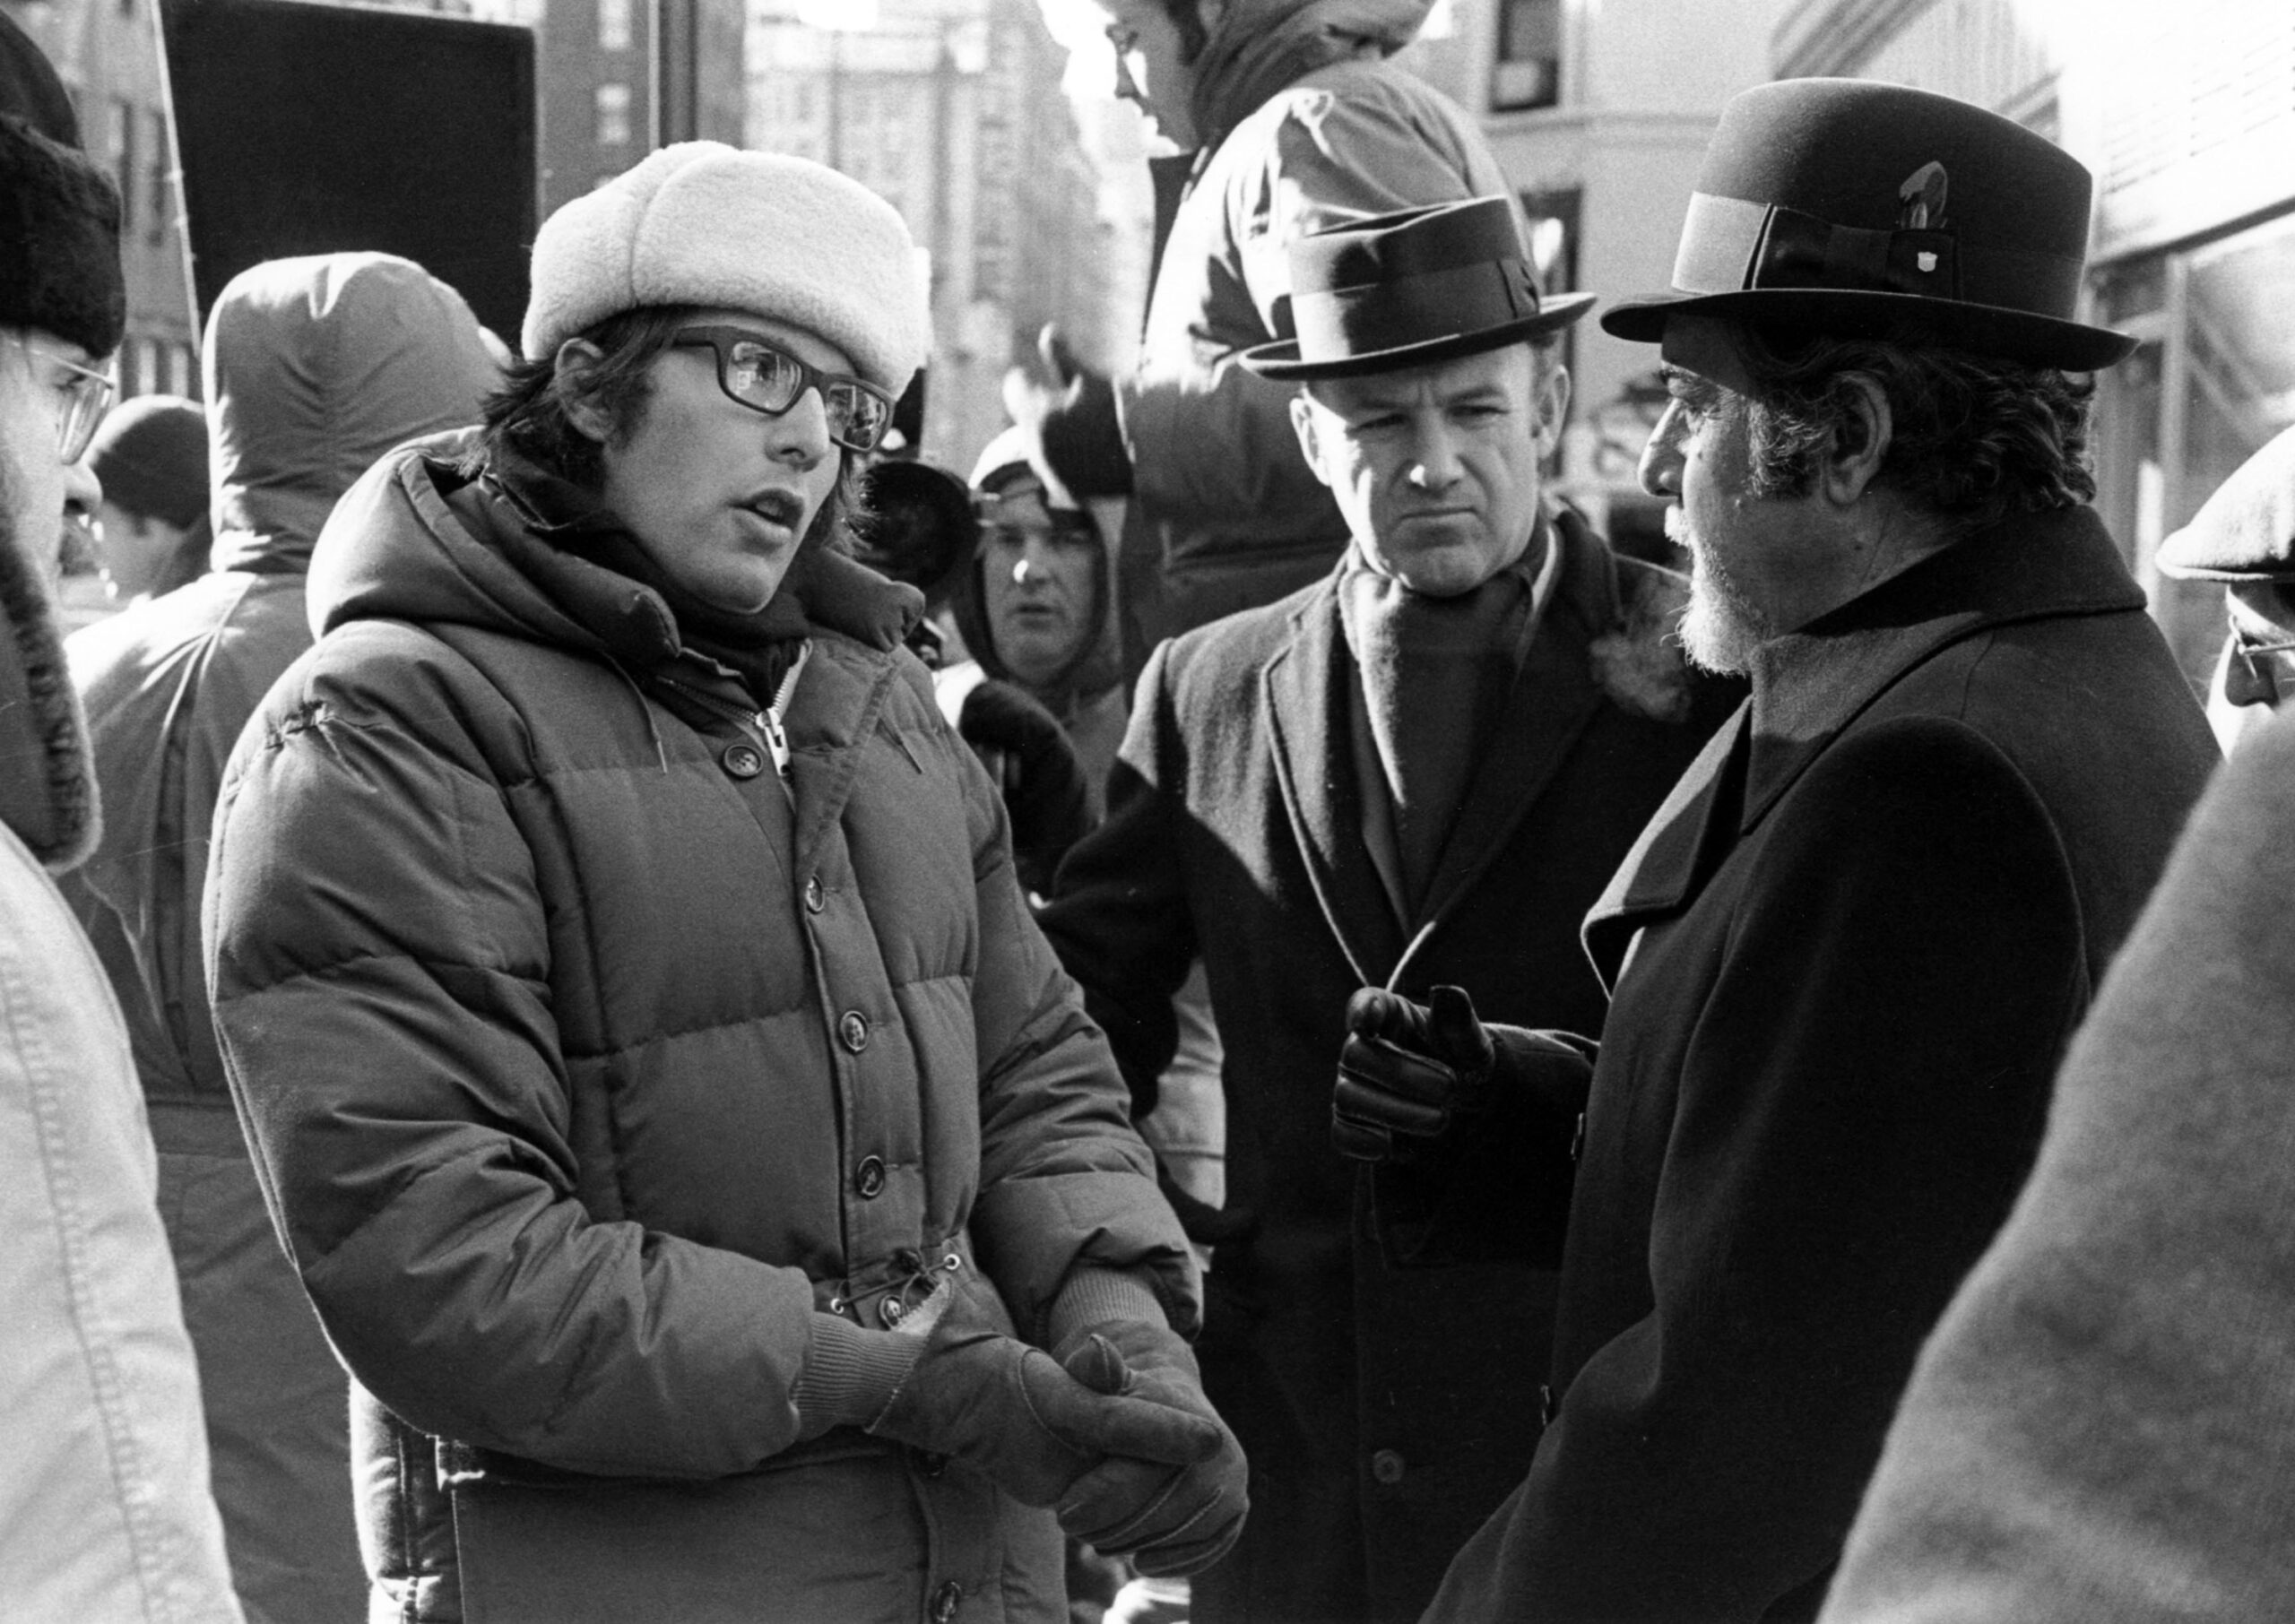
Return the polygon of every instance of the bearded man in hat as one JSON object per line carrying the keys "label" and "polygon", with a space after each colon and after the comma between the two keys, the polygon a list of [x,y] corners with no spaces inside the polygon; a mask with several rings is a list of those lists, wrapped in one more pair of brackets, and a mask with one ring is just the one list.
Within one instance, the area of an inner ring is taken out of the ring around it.
{"label": "bearded man in hat", "polygon": [[10,20],[0,21],[0,1412],[8,1418],[0,1464],[0,1592],[10,1617],[48,1620],[143,1620],[234,1624],[239,1618],[212,1498],[197,1374],[154,1190],[154,1153],[118,1006],[54,877],[86,859],[99,831],[94,776],[51,609],[66,505],[94,510],[102,494],[82,462],[113,388],[104,367],[123,333],[125,298],[118,254],[119,199],[106,174],[80,152],[69,101],[51,66]]}
{"label": "bearded man in hat", "polygon": [[522,358],[475,428],[414,441],[380,460],[335,505],[315,549],[307,594],[318,641],[277,683],[238,739],[217,806],[206,905],[211,990],[224,1063],[275,1222],[353,1386],[352,1428],[375,1611],[411,1620],[1059,1620],[1062,1530],[1175,1573],[1216,1558],[1245,1515],[1243,1463],[1195,1377],[1196,1268],[1128,1119],[1121,1075],[1028,915],[995,789],[934,704],[929,673],[905,644],[923,600],[845,557],[850,482],[928,347],[927,307],[912,238],[890,204],[822,165],[699,141],[672,145],[550,217],[536,238]]}
{"label": "bearded man in hat", "polygon": [[1135,676],[1154,644],[1234,610],[1264,605],[1325,574],[1349,542],[1347,519],[1296,454],[1286,389],[1240,364],[1243,352],[1288,333],[1288,243],[1308,232],[1364,217],[1512,190],[1473,116],[1390,58],[1418,35],[1433,0],[1094,0],[1117,57],[1116,95],[1135,101],[1177,152],[1151,161],[1157,198],[1154,276],[1135,367],[1113,382],[1082,372],[1056,340],[1044,345],[1060,387],[1013,391],[1017,414],[1040,422],[1051,468],[1078,497],[1130,497],[1118,555],[1125,675]]}
{"label": "bearded man in hat", "polygon": [[[1693,679],[1668,638],[1684,600],[1678,577],[1615,557],[1574,515],[1543,500],[1539,462],[1552,449],[1570,384],[1555,342],[1591,297],[1537,298],[1507,201],[1494,197],[1378,217],[1299,240],[1290,250],[1299,337],[1251,351],[1253,370],[1291,389],[1299,449],[1346,514],[1353,540],[1338,566],[1311,586],[1160,646],[1141,678],[1104,827],[1071,851],[1044,925],[1146,1105],[1174,1041],[1170,997],[1199,955],[1225,1050],[1228,1196],[1209,1277],[1204,1373],[1253,1459],[1254,1520],[1231,1559],[1195,1580],[1193,1617],[1210,1621],[1408,1620],[1431,1598],[1448,1550],[1490,1512],[1527,1463],[1536,1422],[1493,1369],[1540,1368],[1551,1336],[1552,1273],[1511,1263],[1403,1270],[1362,1228],[1363,1176],[1330,1143],[1329,1070],[1354,992],[1367,982],[1416,997],[1446,984],[1539,1024],[1593,1029],[1603,999],[1577,942],[1578,922],[1638,830],[1736,696]],[[1559,1230],[1566,1194],[1570,1116],[1523,1124],[1522,1222]],[[1404,1176],[1381,1196],[1425,1205],[1441,1190]]]}
{"label": "bearded man in hat", "polygon": [[[1952,99],[1862,82],[1789,81],[1743,93],[1726,108],[1692,202],[1671,291],[1606,312],[1611,333],[1660,344],[1671,397],[1641,464],[1694,564],[1684,643],[1702,665],[1750,674],[1754,693],[1654,817],[1585,925],[1587,946],[1614,996],[1589,1078],[1541,1442],[1524,1485],[1455,1561],[1430,1619],[1806,1619],[1817,1610],[1919,1343],[2010,1208],[2039,1145],[2055,1067],[2216,758],[2204,720],[2088,498],[2085,372],[2123,357],[2133,341],[2074,322],[2091,191],[2086,171],[2050,143]],[[1587,1064],[1555,1045],[1448,1031],[1403,1009],[1343,1060],[1342,1110],[1403,1131],[1456,1086],[1561,1093]]]}

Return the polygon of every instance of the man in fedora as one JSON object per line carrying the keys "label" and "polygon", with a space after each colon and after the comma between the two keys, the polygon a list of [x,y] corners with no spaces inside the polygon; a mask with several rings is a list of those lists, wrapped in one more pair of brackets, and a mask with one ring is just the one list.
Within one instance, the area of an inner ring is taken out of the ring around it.
{"label": "man in fedora", "polygon": [[[1814,1614],[1920,1343],[2014,1202],[2037,1147],[2056,1064],[2216,757],[2203,719],[2088,498],[2085,372],[2119,359],[2132,341],[2074,322],[2091,182],[2072,158],[2013,123],[1946,98],[1882,84],[1805,79],[1750,90],[1727,106],[1693,197],[1670,292],[1613,307],[1609,332],[1660,345],[1671,400],[1643,454],[1641,475],[1694,561],[1684,640],[1693,661],[1752,677],[1753,696],[1671,794],[1586,922],[1586,942],[1613,997],[1590,1077],[1540,1442],[1525,1483],[1455,1561],[1430,1619],[1785,1620]],[[1416,1121],[1444,1092],[1427,1080],[1468,1044],[1424,1041],[1395,1023],[1425,1065],[1404,1074],[1385,1045],[1359,1044],[1347,1108],[1367,1123]],[[1581,1063],[1502,1041],[1489,1092]]]}
{"label": "man in fedora", "polygon": [[[1346,514],[1352,541],[1332,573],[1284,599],[1165,643],[1148,662],[1112,783],[1109,821],[1071,851],[1044,925],[1111,1039],[1143,1111],[1174,1043],[1170,997],[1200,955],[1226,1057],[1227,1202],[1208,1279],[1204,1377],[1252,1460],[1253,1517],[1231,1558],[1196,1579],[1193,1617],[1204,1621],[1411,1620],[1433,1594],[1448,1554],[1491,1512],[1529,1462],[1536,1418],[1496,1372],[1543,1368],[1555,1277],[1513,1262],[1401,1269],[1359,1226],[1366,1177],[1330,1143],[1330,1071],[1353,994],[1366,983],[1416,996],[1452,985],[1516,1022],[1593,1030],[1603,999],[1577,941],[1578,922],[1639,829],[1737,695],[1692,676],[1667,638],[1684,600],[1679,577],[1617,558],[1572,514],[1542,501],[1539,462],[1551,450],[1570,384],[1552,350],[1589,296],[1536,297],[1507,201],[1494,197],[1373,218],[1298,240],[1290,250],[1297,337],[1247,352],[1254,371],[1299,388],[1290,410],[1303,454]],[[1559,1234],[1572,1122],[1565,1114],[1525,1127],[1521,1221]],[[1402,1171],[1389,1195],[1422,1205],[1430,1193]]]}

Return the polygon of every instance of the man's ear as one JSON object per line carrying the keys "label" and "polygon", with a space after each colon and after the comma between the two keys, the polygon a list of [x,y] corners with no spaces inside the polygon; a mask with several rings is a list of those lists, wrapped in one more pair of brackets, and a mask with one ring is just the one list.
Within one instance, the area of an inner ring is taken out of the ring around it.
{"label": "man's ear", "polygon": [[590,387],[590,374],[603,359],[602,352],[593,343],[583,338],[569,338],[561,343],[554,358],[553,388],[568,421],[585,436],[605,445],[612,440],[614,426],[609,414],[598,403]]}
{"label": "man's ear", "polygon": [[1840,375],[1832,384],[1843,409],[1837,417],[1838,426],[1821,468],[1820,492],[1838,506],[1849,506],[1861,499],[1882,470],[1892,438],[1893,419],[1886,393],[1877,381],[1867,375],[1851,372]]}
{"label": "man's ear", "polygon": [[1323,465],[1321,428],[1319,410],[1305,389],[1302,388],[1292,396],[1289,405],[1291,419],[1304,460],[1319,482],[1329,487],[1332,482]]}
{"label": "man's ear", "polygon": [[1537,417],[1534,435],[1541,462],[1552,456],[1557,448],[1573,384],[1567,367],[1557,360],[1546,369],[1544,376],[1535,382],[1533,403]]}

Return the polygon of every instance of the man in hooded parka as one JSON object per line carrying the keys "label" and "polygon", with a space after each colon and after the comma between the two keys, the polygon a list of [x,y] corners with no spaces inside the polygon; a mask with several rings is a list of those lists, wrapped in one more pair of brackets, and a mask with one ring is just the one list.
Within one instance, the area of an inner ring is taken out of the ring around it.
{"label": "man in hooded parka", "polygon": [[160,1153],[161,1198],[201,1369],[214,1475],[237,1585],[253,1619],[290,1621],[358,1616],[366,1592],[353,1532],[345,1381],[271,1229],[217,1050],[201,965],[200,909],[211,822],[224,765],[243,726],[273,681],[312,643],[304,587],[314,543],[335,501],[377,457],[405,440],[473,422],[499,375],[464,300],[415,263],[389,255],[357,253],[272,260],[238,274],[219,294],[205,334],[202,372],[212,419],[212,573],[73,635],[66,650],[89,721],[105,816],[101,843],[75,877],[75,901],[114,972]]}

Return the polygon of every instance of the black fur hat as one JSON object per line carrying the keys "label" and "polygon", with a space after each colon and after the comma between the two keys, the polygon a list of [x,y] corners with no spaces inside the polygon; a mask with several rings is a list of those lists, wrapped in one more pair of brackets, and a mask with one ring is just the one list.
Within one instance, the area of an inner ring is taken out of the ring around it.
{"label": "black fur hat", "polygon": [[70,104],[52,66],[15,25],[0,17],[0,324],[43,329],[99,357],[117,350],[124,329],[126,300],[119,252],[120,202],[110,177],[57,134],[71,134]]}

